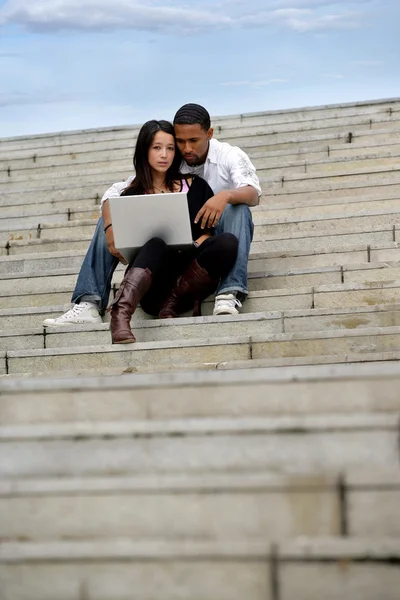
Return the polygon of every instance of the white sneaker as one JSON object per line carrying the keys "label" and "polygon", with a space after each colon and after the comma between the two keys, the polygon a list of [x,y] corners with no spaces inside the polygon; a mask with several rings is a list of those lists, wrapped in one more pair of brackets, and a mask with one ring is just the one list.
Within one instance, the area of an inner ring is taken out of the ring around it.
{"label": "white sneaker", "polygon": [[213,311],[213,315],[218,315],[225,314],[236,315],[240,313],[237,307],[241,308],[242,306],[241,302],[238,300],[234,294],[221,294],[215,297],[215,303]]}
{"label": "white sneaker", "polygon": [[49,318],[44,320],[43,325],[49,327],[70,324],[97,324],[102,323],[102,319],[100,315],[96,304],[89,302],[82,302],[79,304],[75,304],[64,314],[56,318]]}

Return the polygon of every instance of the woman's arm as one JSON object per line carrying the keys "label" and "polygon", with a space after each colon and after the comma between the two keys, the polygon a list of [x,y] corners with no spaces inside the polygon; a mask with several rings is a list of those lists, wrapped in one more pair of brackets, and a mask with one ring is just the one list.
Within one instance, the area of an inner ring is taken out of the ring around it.
{"label": "woman's arm", "polygon": [[134,176],[130,176],[126,181],[118,182],[111,185],[106,191],[103,195],[101,201],[101,210],[104,203],[107,199],[120,196],[122,191],[126,188],[133,182]]}
{"label": "woman's arm", "polygon": [[103,202],[101,209],[104,223],[104,228],[106,239],[107,246],[110,253],[117,258],[121,262],[124,264],[128,263],[115,247],[114,236],[111,218],[111,214],[108,199]]}

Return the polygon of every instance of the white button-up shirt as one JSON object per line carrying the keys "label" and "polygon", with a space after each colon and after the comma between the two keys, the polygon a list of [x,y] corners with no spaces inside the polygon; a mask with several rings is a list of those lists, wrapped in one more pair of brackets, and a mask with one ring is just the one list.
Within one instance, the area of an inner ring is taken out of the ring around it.
{"label": "white button-up shirt", "polygon": [[[208,183],[215,194],[223,190],[229,190],[247,186],[251,186],[256,189],[259,196],[262,192],[255,168],[246,153],[238,147],[217,140],[212,138],[209,144],[209,150],[204,165],[204,174],[200,173]],[[125,181],[114,183],[104,194],[101,201],[101,206],[106,199],[113,197],[120,196],[122,191],[134,180],[134,174]],[[190,167],[184,160],[181,165],[181,172],[185,174],[199,174],[199,166]]]}
{"label": "white button-up shirt", "polygon": [[[238,147],[217,140],[212,138],[209,144],[209,150],[204,165],[204,173],[203,177],[211,187],[215,194],[223,190],[230,190],[247,186],[251,186],[256,189],[259,196],[261,195],[260,183],[256,174],[256,169],[245,152]],[[199,166],[191,167],[183,160],[181,167],[181,173],[198,173]]]}

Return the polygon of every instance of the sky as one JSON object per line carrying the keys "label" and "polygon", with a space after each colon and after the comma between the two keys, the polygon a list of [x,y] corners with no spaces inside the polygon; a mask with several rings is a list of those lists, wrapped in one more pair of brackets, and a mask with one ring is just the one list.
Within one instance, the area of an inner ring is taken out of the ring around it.
{"label": "sky", "polygon": [[400,0],[210,0],[193,2],[189,0],[0,0],[0,137],[4,137],[91,128],[140,124],[149,119],[171,119],[178,108],[187,101],[204,105],[213,116],[400,97]]}

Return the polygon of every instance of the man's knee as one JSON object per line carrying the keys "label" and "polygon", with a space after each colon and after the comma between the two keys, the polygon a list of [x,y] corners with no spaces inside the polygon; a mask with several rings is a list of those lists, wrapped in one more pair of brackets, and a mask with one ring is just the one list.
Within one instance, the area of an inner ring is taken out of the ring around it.
{"label": "man's knee", "polygon": [[234,235],[238,235],[245,230],[248,230],[252,236],[254,227],[251,212],[248,206],[244,204],[240,204],[234,205],[228,204],[225,209],[222,215],[216,230],[216,233],[233,233]]}

